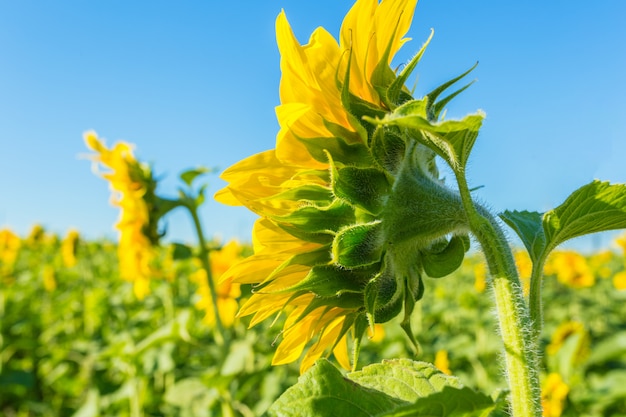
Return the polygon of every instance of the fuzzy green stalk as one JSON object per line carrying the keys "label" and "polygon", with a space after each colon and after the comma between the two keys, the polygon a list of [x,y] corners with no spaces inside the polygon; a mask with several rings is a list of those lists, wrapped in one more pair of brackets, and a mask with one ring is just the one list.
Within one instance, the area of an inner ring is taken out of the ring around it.
{"label": "fuzzy green stalk", "polygon": [[460,193],[472,233],[479,242],[485,255],[492,281],[501,338],[504,344],[504,357],[510,393],[510,409],[512,417],[541,417],[540,385],[538,375],[538,361],[529,314],[523,295],[514,259],[509,245],[501,229],[494,218],[483,208],[476,208],[472,200],[462,167],[458,167],[455,172]]}
{"label": "fuzzy green stalk", "polygon": [[211,295],[212,303],[217,331],[216,341],[220,344],[226,344],[227,340],[225,330],[221,320],[217,303],[218,296],[210,264],[209,255],[209,251],[207,248],[207,244],[199,217],[197,212],[197,208],[195,204],[185,201],[184,205],[189,211],[191,215],[197,235],[200,248],[199,256],[202,266],[206,273],[207,281]]}
{"label": "fuzzy green stalk", "polygon": [[545,263],[545,257],[536,260],[533,264],[530,282],[529,303],[530,316],[532,323],[533,341],[538,341],[542,331],[543,321],[543,307],[541,293],[542,288],[543,270]]}

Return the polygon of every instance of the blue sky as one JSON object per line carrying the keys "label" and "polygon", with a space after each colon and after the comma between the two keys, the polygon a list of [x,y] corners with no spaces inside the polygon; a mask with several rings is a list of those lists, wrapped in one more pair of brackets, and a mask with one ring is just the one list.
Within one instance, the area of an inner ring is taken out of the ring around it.
{"label": "blue sky", "polygon": [[[62,235],[72,226],[88,237],[116,237],[113,227],[119,212],[109,204],[108,184],[91,173],[90,162],[78,157],[86,152],[82,139],[83,131],[94,129],[111,144],[119,139],[135,143],[137,157],[152,164],[156,173],[163,178],[160,193],[173,195],[178,185],[177,176],[183,170],[200,165],[224,169],[242,158],[273,147],[278,127],[273,108],[278,104],[279,62],[274,33],[274,21],[282,7],[302,44],[316,26],[324,26],[336,37],[343,17],[353,1],[328,0],[200,1],[8,1],[0,1],[0,224],[24,235],[37,222]],[[626,2],[619,0],[587,1],[463,2],[456,0],[420,0],[409,36],[413,38],[397,57],[400,64],[416,52],[434,27],[435,36],[418,68],[416,95],[422,94],[480,61],[472,76],[478,81],[449,107],[448,117],[459,117],[480,108],[488,114],[472,156],[468,174],[472,186],[484,185],[477,195],[495,211],[510,209],[547,210],[559,204],[572,190],[596,178],[626,183],[626,80],[626,24]],[[225,207],[209,199],[201,213],[208,234],[248,241],[255,217],[244,208]],[[183,213],[174,212],[168,221],[169,239],[192,241],[190,222]],[[224,185],[216,175],[209,176],[209,196]]]}

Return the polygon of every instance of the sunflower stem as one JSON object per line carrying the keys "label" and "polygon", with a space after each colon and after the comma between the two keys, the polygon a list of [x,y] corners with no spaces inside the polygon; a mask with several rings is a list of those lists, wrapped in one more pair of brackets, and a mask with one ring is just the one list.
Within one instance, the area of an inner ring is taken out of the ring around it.
{"label": "sunflower stem", "polygon": [[530,318],[532,322],[533,340],[537,341],[542,331],[543,321],[543,309],[541,293],[543,274],[543,269],[545,262],[544,256],[542,257],[535,262],[533,264],[530,282],[529,301]]}
{"label": "sunflower stem", "polygon": [[218,298],[217,290],[215,284],[210,263],[209,252],[201,223],[197,211],[197,206],[193,203],[185,202],[184,206],[188,209],[191,215],[198,239],[200,250],[199,257],[202,266],[206,273],[208,286],[211,294],[211,298],[217,331],[216,340],[220,345],[227,345],[227,340],[225,330],[221,319],[217,302]]}
{"label": "sunflower stem", "polygon": [[458,167],[455,171],[459,190],[472,232],[479,242],[485,255],[492,281],[501,338],[504,344],[504,357],[510,393],[510,409],[512,417],[538,417],[542,415],[538,374],[538,360],[530,316],[524,298],[512,252],[504,234],[494,218],[484,208],[475,206],[471,197],[463,167]]}

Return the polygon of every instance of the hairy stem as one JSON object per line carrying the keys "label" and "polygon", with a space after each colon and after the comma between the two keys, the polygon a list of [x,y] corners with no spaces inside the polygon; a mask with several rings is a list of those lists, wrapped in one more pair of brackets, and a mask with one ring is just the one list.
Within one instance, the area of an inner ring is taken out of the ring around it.
{"label": "hairy stem", "polygon": [[506,370],[510,392],[511,416],[516,417],[540,417],[542,413],[541,408],[536,345],[533,341],[530,317],[526,306],[514,260],[509,244],[495,219],[484,209],[480,207],[476,208],[471,198],[463,170],[458,168],[455,172],[463,204],[467,213],[471,231],[479,242],[485,255],[492,281],[500,332],[504,345],[504,354]]}
{"label": "hairy stem", "polygon": [[537,341],[541,334],[543,323],[543,307],[541,293],[543,274],[543,269],[545,262],[544,256],[533,263],[531,278],[530,282],[529,301],[530,318],[532,323],[533,340]]}

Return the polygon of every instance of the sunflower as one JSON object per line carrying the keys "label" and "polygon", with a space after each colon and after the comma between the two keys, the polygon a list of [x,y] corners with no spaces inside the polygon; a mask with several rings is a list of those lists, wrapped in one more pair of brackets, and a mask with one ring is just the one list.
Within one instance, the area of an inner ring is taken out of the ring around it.
{"label": "sunflower", "polygon": [[[216,288],[217,296],[217,307],[222,324],[226,327],[230,327],[234,324],[237,311],[239,306],[238,299],[241,295],[240,284],[233,283],[231,280],[222,280]],[[210,262],[212,273],[212,279],[218,280],[230,266],[242,258],[243,246],[234,240],[229,242],[219,249],[210,251]],[[207,280],[207,274],[205,270],[201,268],[191,275],[190,280],[198,285],[196,293],[199,298],[195,305],[200,310],[204,311],[205,315],[203,319],[204,323],[210,326],[215,325],[215,316],[211,292]]]}
{"label": "sunflower", "polygon": [[70,229],[61,244],[61,255],[63,263],[66,267],[70,268],[76,265],[77,261],[76,257],[80,236],[78,231],[74,229]]}
{"label": "sunflower", "polygon": [[[275,148],[249,157],[228,168],[220,177],[229,184],[215,195],[217,200],[227,205],[243,205],[260,216],[253,227],[253,255],[233,266],[221,279],[254,286],[254,293],[240,309],[240,316],[252,315],[251,326],[282,312],[286,315],[281,340],[274,357],[273,364],[291,363],[304,355],[300,367],[303,372],[319,358],[332,353],[344,368],[354,367],[360,340],[366,329],[397,316],[405,308],[403,327],[412,338],[409,319],[414,304],[423,294],[422,276],[442,277],[459,267],[467,247],[467,220],[457,194],[442,183],[435,162],[435,154],[415,137],[423,133],[376,123],[392,111],[419,114],[424,128],[457,134],[460,125],[437,123],[443,106],[455,93],[437,102],[437,97],[451,82],[415,101],[404,84],[419,60],[427,43],[399,73],[391,68],[393,58],[405,41],[417,0],[358,0],[343,20],[338,42],[323,28],[316,29],[305,46],[298,43],[283,11],[276,21],[277,41],[281,56],[280,105],[275,109],[280,127]],[[349,343],[355,343],[352,366],[348,354]]]}
{"label": "sunflower", "polygon": [[156,182],[149,167],[137,161],[133,154],[131,145],[124,142],[118,142],[109,150],[95,132],[87,132],[84,136],[87,147],[95,152],[89,158],[97,165],[102,165],[110,170],[99,174],[108,181],[113,192],[111,203],[121,209],[120,218],[115,228],[119,231],[118,256],[120,264],[120,272],[123,279],[133,282],[133,290],[138,299],[143,299],[150,291],[149,286],[150,278],[156,274],[152,269],[152,264],[155,257],[155,247],[158,243],[160,236],[157,230],[157,222],[155,205],[156,197],[154,193],[156,188]]}
{"label": "sunflower", "polygon": [[13,272],[13,267],[16,261],[22,242],[18,235],[9,229],[5,228],[0,230],[0,274],[5,275],[9,275]]}

